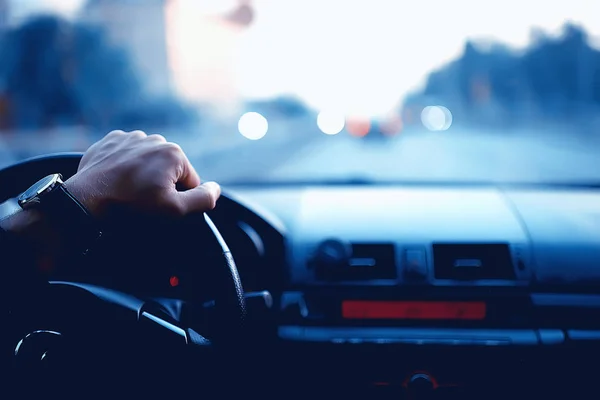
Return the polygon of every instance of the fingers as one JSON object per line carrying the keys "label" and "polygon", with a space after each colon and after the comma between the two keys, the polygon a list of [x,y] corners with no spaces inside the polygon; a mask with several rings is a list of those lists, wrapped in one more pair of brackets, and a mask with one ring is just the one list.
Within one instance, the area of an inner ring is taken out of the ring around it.
{"label": "fingers", "polygon": [[196,212],[203,212],[211,210],[215,207],[217,201],[220,196],[221,192],[220,186],[214,182],[207,182],[187,191],[174,191],[173,193],[174,199],[179,208],[180,214],[184,215]]}
{"label": "fingers", "polygon": [[148,135],[147,139],[150,141],[153,141],[159,143],[166,143],[167,141],[165,137],[159,134],[150,134],[152,135]]}
{"label": "fingers", "polygon": [[185,190],[194,188],[201,184],[200,178],[192,165],[180,146],[175,143],[167,142],[155,148],[159,156],[164,160],[166,168],[168,168],[172,174],[173,183],[180,189]]}
{"label": "fingers", "polygon": [[114,130],[110,132],[104,137],[107,138],[112,138],[121,136],[125,134],[125,132],[121,130]]}
{"label": "fingers", "polygon": [[208,211],[214,208],[217,200],[220,196],[221,192],[220,186],[214,182],[208,182],[201,184],[200,178],[188,158],[179,145],[172,143],[165,143],[164,147],[169,154],[174,157],[174,162],[178,163],[179,168],[176,168],[175,184],[177,188],[184,190],[174,190],[171,193],[173,204],[176,206],[178,214],[183,215],[196,212],[203,212]]}
{"label": "fingers", "polygon": [[139,130],[129,132],[117,131],[109,132],[109,136],[115,137],[120,139],[125,138],[129,138],[135,140],[141,140],[153,147],[160,145],[159,152],[164,154],[169,163],[168,167],[173,168],[175,183],[177,187],[185,190],[194,188],[200,185],[201,180],[194,168],[180,146],[175,143],[168,142],[164,136],[157,134],[148,135],[144,132]]}
{"label": "fingers", "polygon": [[191,189],[197,187],[201,184],[201,180],[198,174],[193,166],[190,162],[186,155],[182,151],[182,161],[183,163],[181,171],[181,175],[176,183],[180,187],[184,190]]}
{"label": "fingers", "polygon": [[128,137],[140,139],[147,138],[147,134],[144,132],[140,130],[135,130],[130,132],[129,132],[126,134]]}
{"label": "fingers", "polygon": [[[128,132],[121,130],[113,130],[106,135],[103,139],[110,140],[121,140],[130,138],[141,139],[148,137],[148,136],[145,132],[140,130],[136,130]],[[150,135],[150,137],[159,137],[163,137],[160,135]]]}

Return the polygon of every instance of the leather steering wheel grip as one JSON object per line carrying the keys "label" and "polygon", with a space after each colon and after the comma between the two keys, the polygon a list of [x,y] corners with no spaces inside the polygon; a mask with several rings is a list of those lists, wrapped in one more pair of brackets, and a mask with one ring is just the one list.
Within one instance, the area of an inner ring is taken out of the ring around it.
{"label": "leather steering wheel grip", "polygon": [[204,212],[204,218],[209,228],[213,234],[221,249],[223,258],[225,265],[223,271],[226,275],[225,281],[228,282],[226,290],[228,292],[216,299],[216,305],[220,313],[234,317],[228,320],[236,320],[237,324],[227,327],[222,331],[220,336],[235,336],[239,335],[239,329],[243,329],[246,321],[247,313],[245,297],[241,280],[232,254],[227,244],[216,226],[207,214]]}

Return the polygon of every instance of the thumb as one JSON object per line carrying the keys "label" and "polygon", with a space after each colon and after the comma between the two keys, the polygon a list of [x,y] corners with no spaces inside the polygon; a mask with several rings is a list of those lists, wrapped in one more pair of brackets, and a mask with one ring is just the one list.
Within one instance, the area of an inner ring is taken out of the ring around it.
{"label": "thumb", "polygon": [[176,195],[183,214],[187,214],[197,212],[203,212],[211,210],[215,207],[217,201],[221,193],[221,187],[215,182],[206,182],[194,188],[184,191],[180,191],[176,192]]}

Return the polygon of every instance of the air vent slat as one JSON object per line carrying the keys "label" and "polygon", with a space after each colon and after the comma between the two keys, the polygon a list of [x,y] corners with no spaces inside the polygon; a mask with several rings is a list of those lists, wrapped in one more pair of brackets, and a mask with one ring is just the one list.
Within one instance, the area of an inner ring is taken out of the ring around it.
{"label": "air vent slat", "polygon": [[395,248],[393,244],[389,243],[351,243],[352,255],[350,261],[350,269],[362,268],[364,272],[361,273],[357,271],[358,275],[363,275],[367,279],[394,279],[397,275],[395,260]]}

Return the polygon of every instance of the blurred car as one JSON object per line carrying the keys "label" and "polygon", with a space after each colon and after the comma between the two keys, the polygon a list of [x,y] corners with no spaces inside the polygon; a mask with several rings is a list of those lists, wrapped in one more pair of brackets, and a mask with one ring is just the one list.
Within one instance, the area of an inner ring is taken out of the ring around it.
{"label": "blurred car", "polygon": [[[364,122],[363,125],[359,125],[360,130],[358,132],[363,139],[371,141],[383,141],[388,140],[400,134],[404,128],[402,120],[399,115],[393,115],[383,118],[374,118],[367,122]],[[348,129],[356,129],[356,127],[351,127]]]}

